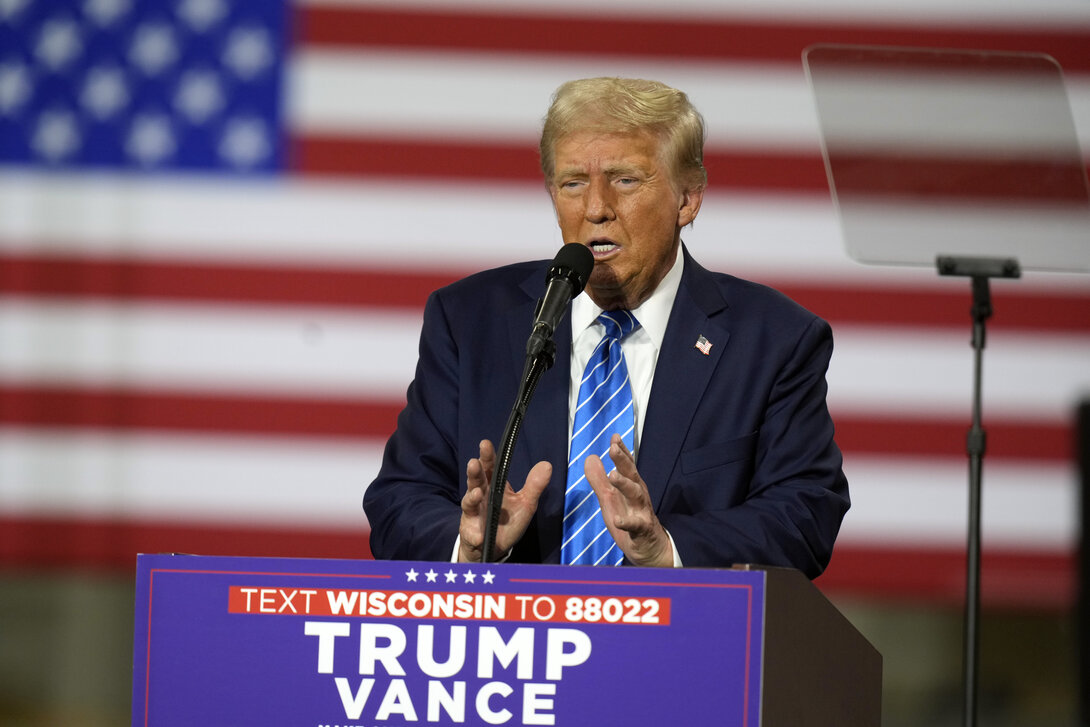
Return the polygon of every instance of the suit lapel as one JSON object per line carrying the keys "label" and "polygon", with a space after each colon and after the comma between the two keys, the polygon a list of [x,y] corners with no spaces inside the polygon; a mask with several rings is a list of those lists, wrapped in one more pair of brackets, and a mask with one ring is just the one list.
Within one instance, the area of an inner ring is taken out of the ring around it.
{"label": "suit lapel", "polygon": [[[653,506],[657,508],[661,502],[670,476],[674,470],[689,428],[730,336],[719,315],[727,306],[709,274],[685,252],[685,267],[656,366],[647,415],[642,432],[637,465],[641,476],[647,484]],[[712,344],[707,354],[701,352],[695,345],[702,335]]]}

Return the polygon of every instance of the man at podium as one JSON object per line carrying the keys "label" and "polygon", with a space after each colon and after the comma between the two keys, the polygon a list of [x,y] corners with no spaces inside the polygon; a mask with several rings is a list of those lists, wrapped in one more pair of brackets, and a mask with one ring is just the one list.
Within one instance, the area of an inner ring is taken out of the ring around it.
{"label": "man at podium", "polygon": [[[510,462],[509,481],[495,542],[497,556],[515,562],[615,565],[724,567],[741,562],[793,567],[815,578],[827,565],[850,496],[826,401],[825,375],[833,347],[829,324],[770,288],[700,267],[681,242],[681,231],[697,218],[707,181],[703,161],[704,121],[684,93],[657,82],[612,77],[570,81],[556,90],[540,141],[541,165],[564,243],[588,247],[594,260],[586,285],[555,328],[556,364],[540,381]],[[378,475],[363,497],[376,558],[475,561],[481,560],[487,493],[496,456],[490,437],[501,432],[519,384],[536,301],[544,295],[549,261],[535,261],[480,272],[431,294],[425,309],[417,370]]]}

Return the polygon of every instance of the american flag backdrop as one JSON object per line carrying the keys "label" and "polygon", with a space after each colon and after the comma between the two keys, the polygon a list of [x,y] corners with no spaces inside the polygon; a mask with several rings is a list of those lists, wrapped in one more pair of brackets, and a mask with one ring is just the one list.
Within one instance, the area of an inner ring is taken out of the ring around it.
{"label": "american flag backdrop", "polygon": [[[1082,0],[829,0],[710,0],[374,2],[363,0],[0,0],[0,562],[10,565],[132,568],[135,552],[342,557],[368,557],[367,526],[360,505],[413,374],[423,301],[432,289],[487,266],[552,256],[560,241],[538,167],[535,142],[550,93],[565,79],[595,75],[653,77],[687,91],[708,120],[709,193],[685,243],[704,265],[776,286],[833,323],[836,348],[829,376],[830,400],[854,498],[831,567],[817,583],[828,592],[957,601],[963,593],[972,354],[967,279],[940,278],[933,270],[861,266],[846,256],[821,157],[817,116],[801,62],[802,49],[816,42],[1045,52],[1062,64],[1081,147],[1090,151],[1090,5]],[[985,602],[1064,607],[1073,599],[1078,491],[1072,439],[1075,406],[1090,390],[1090,277],[1031,273],[996,284],[984,368],[984,418],[989,434],[983,510]]]}

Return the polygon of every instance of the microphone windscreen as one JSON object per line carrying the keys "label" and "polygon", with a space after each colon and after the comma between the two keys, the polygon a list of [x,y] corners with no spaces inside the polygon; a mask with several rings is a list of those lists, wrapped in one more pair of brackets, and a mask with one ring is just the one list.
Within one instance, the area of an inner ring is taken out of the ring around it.
{"label": "microphone windscreen", "polygon": [[584,245],[577,243],[569,243],[561,246],[553,261],[546,278],[547,283],[557,277],[564,277],[573,285],[572,297],[577,296],[585,287],[594,266],[594,259],[590,250]]}

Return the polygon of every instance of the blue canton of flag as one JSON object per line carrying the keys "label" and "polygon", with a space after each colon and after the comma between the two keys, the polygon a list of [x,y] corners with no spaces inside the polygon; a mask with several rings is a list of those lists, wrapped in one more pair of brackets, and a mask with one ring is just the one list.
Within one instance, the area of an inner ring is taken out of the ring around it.
{"label": "blue canton of flag", "polygon": [[281,95],[284,58],[288,36],[288,8],[284,0],[1,0],[0,5],[0,163],[39,165],[58,168],[275,171],[285,164]]}

